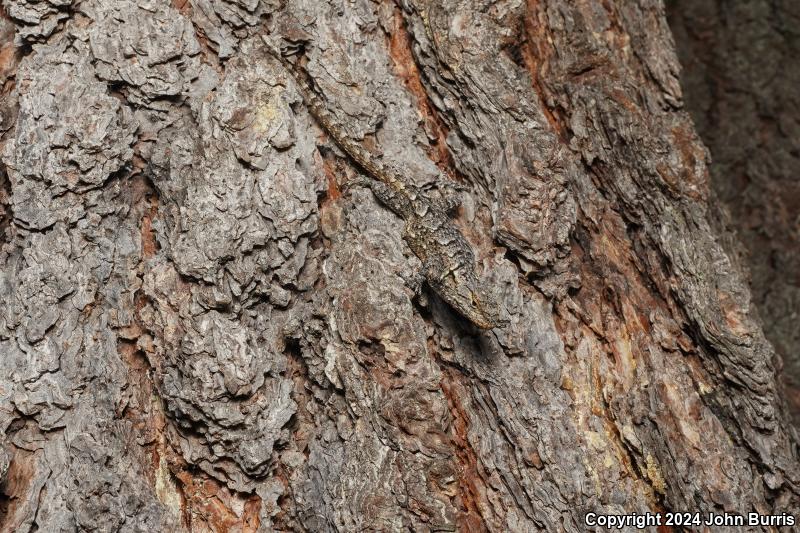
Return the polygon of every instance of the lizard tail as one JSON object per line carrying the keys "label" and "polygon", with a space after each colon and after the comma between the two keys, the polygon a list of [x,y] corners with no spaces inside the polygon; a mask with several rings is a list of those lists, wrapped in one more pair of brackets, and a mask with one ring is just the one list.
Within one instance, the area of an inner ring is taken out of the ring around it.
{"label": "lizard tail", "polygon": [[[375,156],[347,136],[343,126],[326,107],[323,100],[315,89],[313,82],[309,75],[296,64],[291,62],[278,50],[271,43],[267,42],[267,50],[292,76],[296,83],[297,88],[313,117],[331,137],[338,146],[364,170],[372,176],[387,177],[391,174],[387,168],[376,160]],[[389,177],[386,184],[393,188],[397,188],[400,181]]]}

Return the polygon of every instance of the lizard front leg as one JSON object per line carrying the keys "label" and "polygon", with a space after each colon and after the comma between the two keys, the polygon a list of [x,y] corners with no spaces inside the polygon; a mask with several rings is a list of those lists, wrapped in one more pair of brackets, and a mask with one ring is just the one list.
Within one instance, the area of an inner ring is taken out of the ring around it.
{"label": "lizard front leg", "polygon": [[441,201],[441,207],[443,211],[451,215],[453,215],[458,208],[462,203],[462,199],[460,193],[457,191],[443,191]]}
{"label": "lizard front leg", "polygon": [[412,299],[417,301],[421,307],[426,308],[428,307],[429,303],[427,296],[423,288],[425,284],[426,280],[424,273],[421,270],[408,275],[401,274],[401,276],[405,282],[406,286],[410,288],[413,292],[413,296]]}
{"label": "lizard front leg", "polygon": [[462,203],[462,198],[461,193],[468,189],[463,185],[453,181],[441,174],[439,179],[433,188],[438,192],[439,197],[438,202],[442,211],[452,215]]}

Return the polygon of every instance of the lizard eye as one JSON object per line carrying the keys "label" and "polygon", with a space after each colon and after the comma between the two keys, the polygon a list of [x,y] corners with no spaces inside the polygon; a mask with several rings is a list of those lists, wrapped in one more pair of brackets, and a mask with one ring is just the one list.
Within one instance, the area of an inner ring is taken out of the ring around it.
{"label": "lizard eye", "polygon": [[476,307],[480,307],[478,299],[476,298],[474,293],[470,293],[470,297],[472,306],[478,308]]}

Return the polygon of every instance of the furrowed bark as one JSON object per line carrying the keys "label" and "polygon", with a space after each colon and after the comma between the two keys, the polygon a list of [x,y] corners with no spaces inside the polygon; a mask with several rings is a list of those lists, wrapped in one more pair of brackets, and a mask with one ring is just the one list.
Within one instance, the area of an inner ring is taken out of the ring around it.
{"label": "furrowed bark", "polygon": [[781,375],[786,386],[787,398],[796,425],[800,418],[800,333],[796,320],[800,311],[800,289],[797,282],[800,269],[800,234],[797,230],[800,208],[796,176],[800,163],[800,138],[797,127],[800,110],[796,87],[800,74],[800,40],[792,29],[800,14],[800,6],[793,2],[756,2],[733,5],[719,5],[713,2],[674,2],[667,3],[670,22],[676,35],[680,60],[686,67],[682,77],[687,88],[687,106],[703,139],[709,146],[714,162],[710,168],[713,190],[730,214],[728,225],[735,230],[744,250],[732,250],[741,254],[750,271],[753,299],[760,313],[765,333],[786,365]]}

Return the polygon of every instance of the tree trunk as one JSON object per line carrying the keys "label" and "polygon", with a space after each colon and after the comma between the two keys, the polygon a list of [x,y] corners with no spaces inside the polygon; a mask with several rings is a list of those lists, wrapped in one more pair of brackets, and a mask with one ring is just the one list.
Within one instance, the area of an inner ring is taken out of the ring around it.
{"label": "tree trunk", "polygon": [[[675,49],[661,2],[424,0],[333,2],[216,0],[132,1],[6,0],[0,54],[3,78],[1,203],[0,418],[3,531],[200,531],[585,531],[588,514],[699,512],[775,515],[798,510],[800,478],[796,440],[778,388],[775,353],[755,318],[743,265],[709,188],[709,156],[684,108]],[[416,296],[411,281],[422,267],[403,239],[403,223],[357,183],[358,170],[309,115],[292,79],[265,48],[279,42],[303,49],[306,68],[331,110],[365,147],[405,172],[409,181],[436,197],[444,175],[466,187],[454,221],[472,245],[483,285],[499,296],[508,327],[476,330],[428,289]],[[723,531],[772,531],[773,526],[744,524]]]}
{"label": "tree trunk", "polygon": [[744,246],[744,256],[752,274],[753,300],[762,318],[765,333],[787,366],[782,374],[788,393],[787,397],[796,425],[800,423],[800,247],[800,134],[800,36],[796,30],[800,14],[800,3],[791,0],[739,2],[717,2],[713,0],[670,0],[668,10],[681,62],[685,67],[684,84],[687,89],[687,106],[703,139],[708,143],[714,163],[710,167],[713,190],[732,216],[731,224]]}

